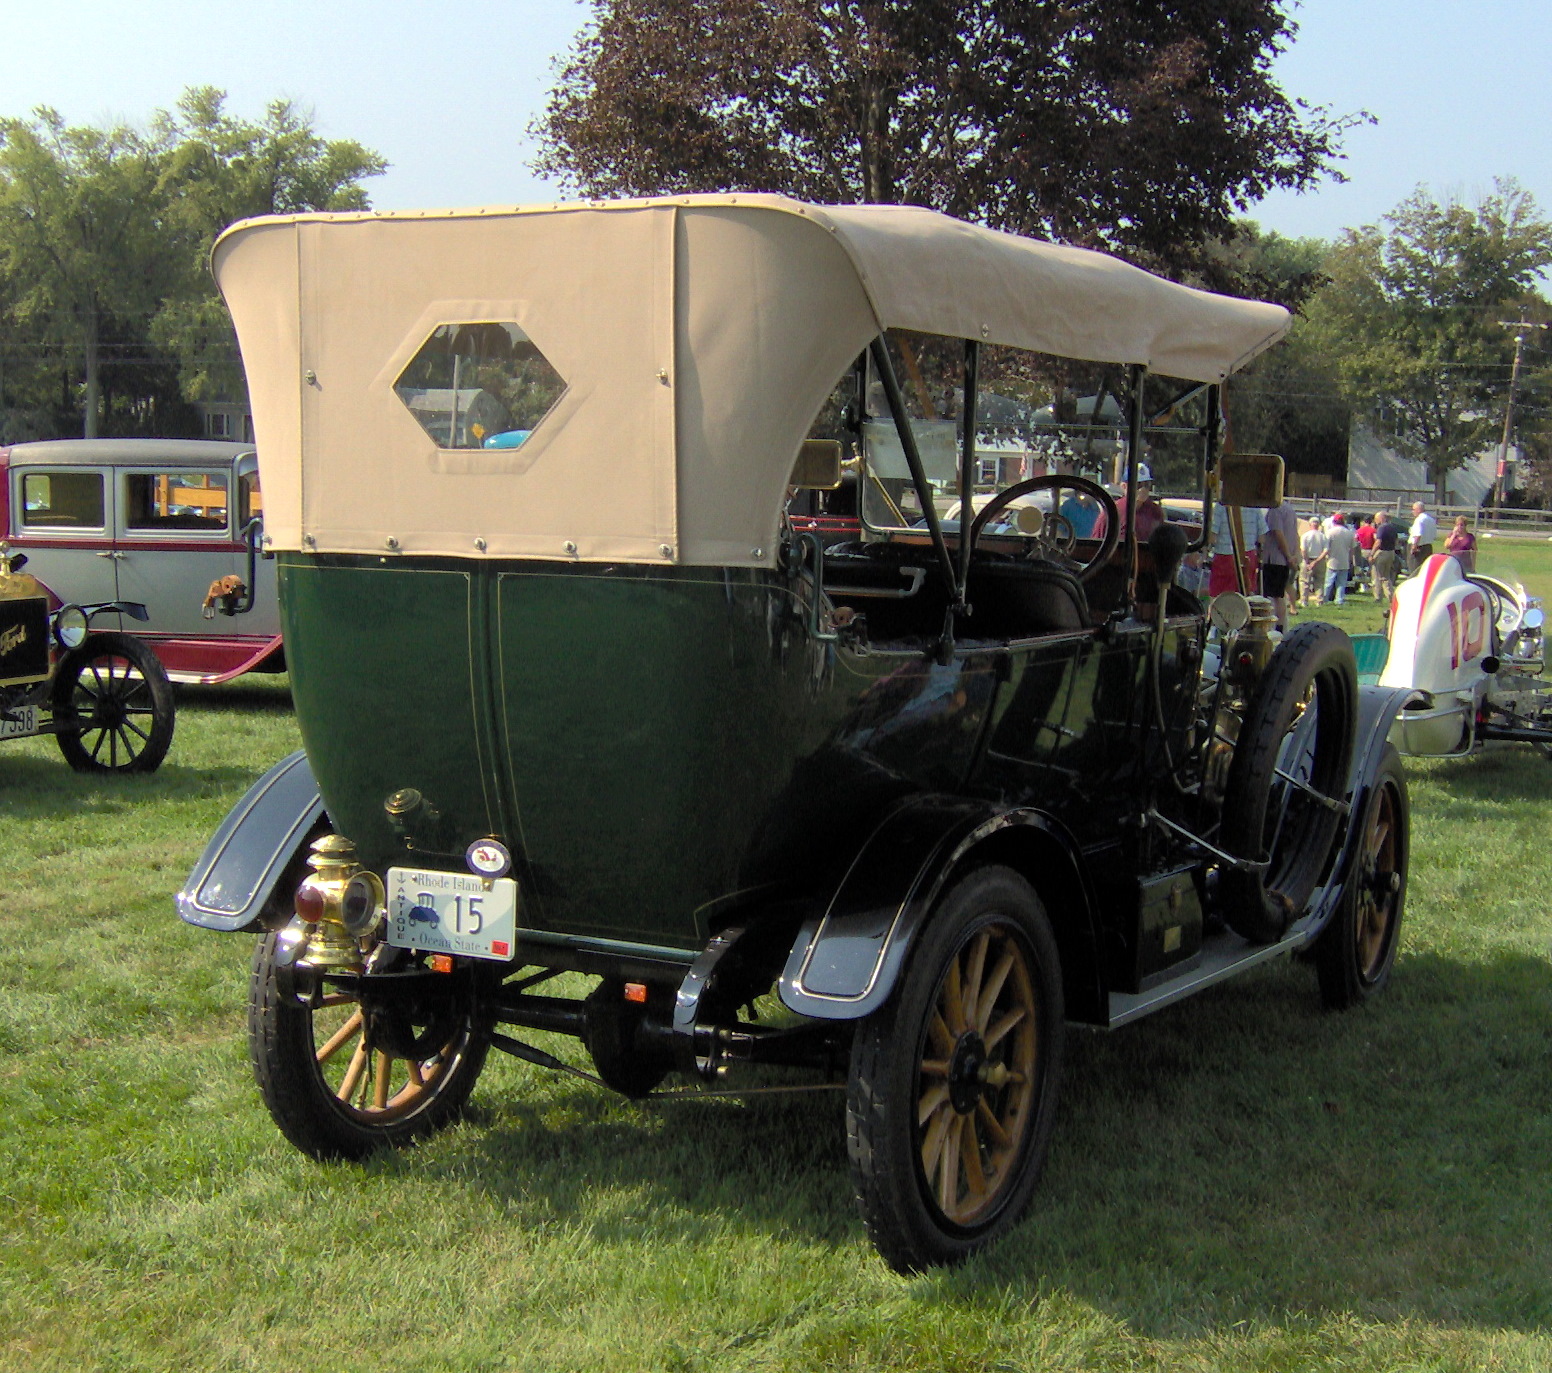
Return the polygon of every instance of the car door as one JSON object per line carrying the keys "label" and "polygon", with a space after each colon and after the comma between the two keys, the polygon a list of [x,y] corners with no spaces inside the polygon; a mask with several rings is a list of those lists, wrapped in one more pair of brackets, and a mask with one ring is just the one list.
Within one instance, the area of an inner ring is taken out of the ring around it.
{"label": "car door", "polygon": [[207,465],[157,464],[152,462],[118,470],[116,552],[120,597],[145,604],[150,618],[144,630],[156,638],[229,637],[245,629],[241,617],[216,616],[206,620],[201,611],[209,586],[218,579],[246,571],[234,527],[230,464],[215,462]]}
{"label": "car door", "polygon": [[[10,469],[11,540],[16,551],[27,553],[29,570],[64,602],[87,605],[117,600],[117,556],[113,540],[114,496],[111,467],[70,464],[47,465],[15,464]],[[94,617],[93,626],[98,629],[119,628],[119,615],[107,614]]]}
{"label": "car door", "polygon": [[[276,564],[272,556],[255,559],[251,566],[253,577],[251,610],[238,618],[233,630],[249,636],[271,637],[280,635]],[[247,538],[262,539],[263,508],[256,453],[249,452],[240,456],[235,464],[236,482],[238,495],[236,536],[243,545],[237,552],[242,564],[238,572],[246,581],[249,568],[246,555]]]}

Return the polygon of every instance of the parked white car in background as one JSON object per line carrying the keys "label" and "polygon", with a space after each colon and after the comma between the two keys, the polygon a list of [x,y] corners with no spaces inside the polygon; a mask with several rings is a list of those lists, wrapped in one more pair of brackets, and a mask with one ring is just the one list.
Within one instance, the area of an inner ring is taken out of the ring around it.
{"label": "parked white car in background", "polygon": [[0,536],[28,560],[29,570],[59,594],[81,602],[129,601],[144,604],[150,618],[143,624],[111,614],[100,618],[122,622],[102,625],[145,640],[175,682],[220,682],[250,671],[280,671],[284,666],[273,563],[255,556],[263,511],[254,446],[212,441],[151,439],[46,440],[0,448]]}

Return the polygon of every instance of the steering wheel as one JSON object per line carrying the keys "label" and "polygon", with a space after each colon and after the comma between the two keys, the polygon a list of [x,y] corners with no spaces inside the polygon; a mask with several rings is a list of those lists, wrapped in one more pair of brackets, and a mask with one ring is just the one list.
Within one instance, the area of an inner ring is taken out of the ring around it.
{"label": "steering wheel", "polygon": [[1099,484],[1085,478],[1060,474],[1047,474],[1016,483],[1000,492],[975,516],[967,535],[971,554],[987,525],[1013,502],[1024,496],[1043,490],[1073,489],[1088,495],[1098,501],[1105,517],[1105,531],[1098,550],[1090,559],[1079,564],[1076,574],[1081,582],[1089,580],[1108,562],[1118,543],[1120,534],[1120,518],[1116,502]]}

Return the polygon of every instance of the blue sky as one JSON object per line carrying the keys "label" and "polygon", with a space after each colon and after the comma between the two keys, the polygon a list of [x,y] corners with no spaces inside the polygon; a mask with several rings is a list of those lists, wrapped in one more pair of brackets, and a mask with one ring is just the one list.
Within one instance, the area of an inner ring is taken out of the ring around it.
{"label": "blue sky", "polygon": [[[254,115],[277,94],[311,107],[327,136],[355,138],[382,153],[393,166],[369,188],[382,208],[514,203],[556,198],[526,167],[533,151],[525,131],[552,81],[552,65],[586,17],[586,7],[570,0],[468,0],[444,7],[393,0],[163,0],[55,0],[0,0],[0,40],[7,59],[0,85],[0,114],[22,115],[39,103],[53,105],[71,122],[142,121],[193,83],[224,87],[235,113]],[[1296,236],[1333,236],[1345,227],[1376,220],[1420,184],[1471,200],[1490,188],[1493,176],[1514,175],[1552,212],[1552,0],[1307,0],[1295,9],[1300,37],[1278,65],[1279,79],[1290,94],[1341,113],[1367,109],[1380,123],[1353,130],[1346,140],[1348,181],[1304,196],[1277,195],[1250,211],[1265,227]]]}

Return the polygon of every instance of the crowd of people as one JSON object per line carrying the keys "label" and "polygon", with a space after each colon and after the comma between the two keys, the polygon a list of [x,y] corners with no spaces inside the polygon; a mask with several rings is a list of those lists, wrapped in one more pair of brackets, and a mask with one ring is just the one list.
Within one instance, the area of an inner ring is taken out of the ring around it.
{"label": "crowd of people", "polygon": [[[1209,599],[1241,585],[1233,562],[1236,537],[1243,552],[1244,586],[1272,600],[1277,627],[1286,631],[1288,615],[1298,613],[1300,606],[1321,603],[1345,604],[1349,590],[1361,587],[1366,576],[1368,590],[1388,614],[1403,565],[1410,574],[1434,553],[1439,523],[1421,501],[1413,505],[1411,522],[1405,530],[1384,509],[1367,516],[1338,510],[1325,517],[1302,519],[1287,502],[1267,509],[1244,507],[1237,511],[1240,529],[1234,532],[1230,510],[1220,504],[1214,507],[1212,538],[1201,556],[1188,555],[1177,577],[1179,584]],[[1072,490],[1057,510],[1080,540],[1102,537],[1106,518],[1097,503],[1086,493]],[[1138,540],[1143,544],[1166,515],[1147,465],[1140,463],[1136,487]],[[1468,574],[1475,570],[1476,540],[1465,516],[1457,516],[1443,548]],[[1123,536],[1131,523],[1124,493],[1116,501]]]}
{"label": "crowd of people", "polygon": [[[1348,592],[1365,573],[1373,599],[1388,610],[1405,557],[1407,573],[1416,571],[1434,552],[1439,526],[1422,502],[1416,502],[1405,534],[1386,510],[1362,517],[1342,511],[1302,520],[1286,503],[1264,511],[1247,509],[1240,512],[1245,563],[1245,584],[1272,600],[1278,628],[1285,629],[1288,615],[1297,613],[1300,604],[1345,603]],[[1209,597],[1237,586],[1229,512],[1221,506],[1215,510],[1209,579],[1205,588]],[[1476,539],[1465,516],[1457,516],[1443,548],[1468,573],[1475,571]]]}

